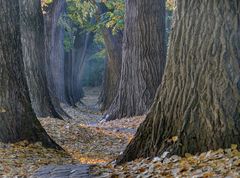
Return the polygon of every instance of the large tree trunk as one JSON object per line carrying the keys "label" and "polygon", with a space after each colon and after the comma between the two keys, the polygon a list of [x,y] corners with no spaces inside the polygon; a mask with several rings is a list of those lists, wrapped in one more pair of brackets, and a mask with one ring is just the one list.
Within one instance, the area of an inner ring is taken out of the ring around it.
{"label": "large tree trunk", "polygon": [[[103,81],[102,90],[101,94],[99,98],[99,102],[101,105],[101,109],[102,111],[106,111],[109,107],[113,101],[114,97],[117,95],[119,84],[121,74],[122,56],[122,41],[123,35],[121,31],[120,30],[117,34],[113,35],[111,29],[105,28],[103,28],[102,33],[104,39],[105,47],[107,52],[107,56],[106,61]],[[109,11],[105,4],[103,3],[99,3],[98,6],[99,14],[103,14]]]}
{"label": "large tree trunk", "polygon": [[65,0],[54,0],[45,10],[44,20],[45,34],[45,50],[46,68],[48,85],[50,93],[51,98],[55,109],[60,116],[65,119],[71,118],[63,111],[63,110],[60,105],[60,101],[64,102],[65,101],[65,97],[64,70],[64,51],[62,42],[63,34],[62,28],[58,26],[58,21],[65,8]]}
{"label": "large tree trunk", "polygon": [[42,14],[40,0],[19,0],[20,9],[21,29],[21,39],[23,50],[23,57],[24,61],[25,69],[32,106],[34,110],[38,117],[47,117],[45,116],[59,117],[55,110],[52,104],[48,89],[47,84],[45,69],[45,63],[44,30],[43,16]]}
{"label": "large tree trunk", "polygon": [[110,29],[103,29],[103,36],[107,53],[104,75],[103,81],[102,90],[99,100],[101,104],[101,110],[104,111],[109,108],[109,107],[113,101],[114,98],[117,94],[121,73],[122,50],[122,32],[118,32],[116,35],[113,35]]}
{"label": "large tree trunk", "polygon": [[127,0],[126,5],[125,26],[123,44],[123,51],[122,53],[123,57],[120,84],[118,93],[112,104],[106,113],[106,120],[110,120],[125,117],[144,114],[149,108],[153,101],[157,89],[161,81],[164,69],[165,63],[165,1],[153,0]]}
{"label": "large tree trunk", "polygon": [[24,75],[24,68],[22,50],[20,30],[20,19],[19,6],[18,1],[0,0],[0,5],[1,9],[0,14],[0,32],[0,79],[0,121],[0,142],[14,142],[22,140],[27,140],[33,142],[38,141],[42,141],[44,145],[49,147],[60,148],[59,146],[54,143],[44,130],[37,119],[33,111],[28,93],[27,83],[26,79]]}
{"label": "large tree trunk", "polygon": [[[158,92],[155,102],[145,120],[138,130],[134,138],[128,146],[123,155],[119,157],[118,162],[121,163],[132,160],[136,158],[160,155],[165,152],[170,152],[169,155],[176,154],[182,155],[187,152],[193,154],[199,152],[204,152],[211,149],[226,148],[233,144],[240,144],[240,72],[239,68],[240,56],[240,4],[238,0],[210,0],[195,1],[183,0],[177,2],[177,8],[175,15],[173,30],[171,34],[168,55],[168,60],[162,84]],[[176,142],[170,141],[175,135],[178,140]]]}

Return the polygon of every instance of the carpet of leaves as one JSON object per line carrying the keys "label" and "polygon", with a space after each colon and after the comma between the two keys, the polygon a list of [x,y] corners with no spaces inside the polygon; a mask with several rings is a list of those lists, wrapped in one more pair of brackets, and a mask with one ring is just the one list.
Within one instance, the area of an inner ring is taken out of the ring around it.
{"label": "carpet of leaves", "polygon": [[210,151],[197,155],[185,154],[185,157],[173,156],[169,158],[165,157],[167,154],[163,154],[164,156],[160,157],[156,157],[153,159],[140,159],[118,166],[113,163],[109,164],[103,164],[96,166],[91,173],[97,177],[112,177],[116,178],[120,177],[129,178],[142,178],[173,177],[193,177],[197,178],[218,177],[223,177],[234,178],[240,177],[240,153],[237,149],[237,145],[232,145],[232,147],[224,150],[222,149],[215,151],[210,150]]}
{"label": "carpet of leaves", "polygon": [[[131,139],[133,135],[127,132],[123,133],[115,130],[116,129],[104,129],[108,125],[104,124],[104,126],[96,124],[94,126],[90,126],[79,123],[79,120],[74,120],[65,121],[53,118],[39,118],[42,125],[55,142],[59,144],[65,151],[58,151],[51,149],[44,148],[40,143],[31,144],[25,141],[13,144],[6,144],[0,143],[0,177],[12,177],[16,176],[21,177],[28,177],[39,168],[45,165],[52,165],[73,164],[77,163],[88,164],[106,163],[112,161],[120,154]],[[113,125],[114,122],[109,122],[109,127]],[[127,127],[120,124],[119,127]],[[132,127],[131,124],[128,126]]]}
{"label": "carpet of leaves", "polygon": [[167,153],[160,157],[156,157],[153,159],[139,159],[117,167],[113,161],[124,149],[133,136],[133,133],[123,132],[120,129],[136,129],[145,117],[130,118],[92,125],[85,125],[73,120],[69,121],[64,121],[51,118],[39,118],[40,122],[54,140],[66,150],[64,151],[58,151],[42,147],[41,143],[31,144],[25,141],[14,144],[6,144],[0,143],[0,177],[28,177],[37,169],[45,165],[56,164],[58,165],[79,163],[96,164],[92,171],[92,175],[98,177],[110,177],[114,178],[123,177],[133,178],[163,177],[235,177],[240,177],[240,153],[237,148],[237,145],[233,145],[228,149],[220,149],[216,151],[210,151],[197,155],[185,154],[185,157],[173,156],[168,159]]}
{"label": "carpet of leaves", "polygon": [[[228,149],[220,149],[216,151],[210,151],[196,155],[186,154],[185,157],[173,156],[168,158],[166,153],[159,157],[143,159],[139,159],[119,166],[115,165],[114,161],[118,155],[122,153],[125,147],[132,138],[137,128],[146,116],[141,116],[130,118],[126,118],[109,122],[97,122],[102,118],[95,104],[98,98],[99,89],[91,89],[87,88],[85,91],[86,95],[83,99],[85,105],[80,105],[76,108],[62,105],[66,112],[75,119],[64,121],[52,118],[39,118],[41,123],[48,133],[65,151],[59,151],[45,148],[39,143],[32,144],[25,141],[13,144],[6,144],[0,143],[0,177],[28,177],[39,168],[46,165],[57,165],[81,163],[86,164],[97,164],[93,168],[91,172],[93,176],[105,178],[106,177],[116,178],[121,177],[126,178],[130,178],[179,177],[201,177],[205,178],[210,177],[240,177],[240,153],[237,148],[237,145],[233,145]],[[173,141],[179,139],[176,137],[172,137]]]}
{"label": "carpet of leaves", "polygon": [[51,137],[60,145],[74,158],[85,164],[90,164],[106,162],[110,161],[116,158],[116,156],[120,154],[123,150],[132,137],[132,135],[127,133],[122,133],[104,129],[100,127],[94,126],[89,126],[72,121],[67,122],[50,118],[43,118],[39,120],[43,126]]}
{"label": "carpet of leaves", "polygon": [[17,177],[27,177],[37,169],[42,166],[51,164],[55,164],[59,165],[64,164],[73,164],[77,162],[67,153],[63,151],[59,151],[51,149],[44,148],[40,143],[31,144],[26,141],[22,141],[15,144],[8,144],[0,143],[0,177],[7,177],[11,178],[16,176]]}

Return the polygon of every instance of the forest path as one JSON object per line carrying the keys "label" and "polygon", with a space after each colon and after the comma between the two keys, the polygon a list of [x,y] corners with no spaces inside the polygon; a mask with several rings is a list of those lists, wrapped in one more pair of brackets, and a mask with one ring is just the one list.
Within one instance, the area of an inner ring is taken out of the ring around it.
{"label": "forest path", "polygon": [[89,168],[91,165],[100,164],[105,164],[115,159],[124,149],[136,131],[136,129],[143,119],[143,117],[128,118],[104,123],[98,122],[102,119],[102,115],[99,111],[98,98],[100,94],[100,88],[84,88],[85,97],[81,99],[82,103],[78,103],[76,107],[70,107],[66,105],[61,105],[64,109],[73,119],[65,121],[52,118],[40,118],[39,120],[48,133],[74,160],[74,164],[54,165],[48,165],[40,168],[32,177],[52,177],[56,178],[65,177],[90,177]]}
{"label": "forest path", "polygon": [[133,136],[138,126],[142,121],[144,117],[127,118],[105,123],[99,123],[102,117],[96,105],[100,90],[96,88],[86,89],[86,94],[83,100],[84,105],[76,108],[70,107],[67,108],[75,119],[67,120],[61,120],[54,118],[38,118],[44,128],[54,141],[60,145],[66,151],[61,151],[44,148],[41,143],[36,143],[32,144],[26,141],[19,142],[14,144],[0,143],[0,177],[31,177],[32,175],[36,175],[35,177],[82,177],[87,177],[88,175],[90,165],[104,165],[115,159],[125,148]]}
{"label": "forest path", "polygon": [[98,99],[101,92],[101,88],[99,87],[85,87],[83,88],[84,92],[84,96],[81,100],[81,104],[80,102],[76,104],[76,107],[72,107],[65,104],[61,104],[63,108],[74,120],[76,122],[87,125],[95,124],[99,122],[102,118],[102,113],[98,110],[100,110],[100,107],[98,103]]}
{"label": "forest path", "polygon": [[45,166],[39,169],[31,178],[89,178],[91,177],[89,172],[90,170],[90,169],[89,165],[83,165],[85,164],[78,165],[68,164],[70,165],[66,165],[58,166],[59,165],[53,166]]}

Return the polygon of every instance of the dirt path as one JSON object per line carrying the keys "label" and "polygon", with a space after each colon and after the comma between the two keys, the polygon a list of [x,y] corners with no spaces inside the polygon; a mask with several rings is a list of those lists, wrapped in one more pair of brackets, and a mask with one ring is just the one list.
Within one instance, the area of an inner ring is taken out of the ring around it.
{"label": "dirt path", "polygon": [[[44,118],[40,119],[41,123],[51,137],[60,145],[77,161],[81,164],[75,165],[67,165],[59,166],[61,165],[54,166],[50,165],[39,169],[34,175],[34,177],[73,177],[83,175],[87,177],[89,175],[87,170],[92,164],[105,163],[112,161],[120,154],[133,136],[138,126],[142,121],[143,117],[128,118],[104,123],[99,122],[102,118],[102,114],[99,112],[98,97],[100,93],[100,88],[84,88],[85,96],[82,100],[82,102],[77,104],[77,107],[70,107],[66,105],[62,105],[64,109],[73,119],[66,121],[57,120],[53,118]],[[74,173],[76,169],[78,171]]]}
{"label": "dirt path", "polygon": [[99,87],[89,88],[90,87],[86,87],[82,90],[84,90],[84,95],[85,95],[82,99],[80,104],[80,102],[76,104],[76,107],[71,107],[67,105],[63,104],[62,105],[63,109],[74,119],[74,123],[75,122],[87,125],[96,124],[102,119],[102,114],[103,113],[99,112],[98,98],[100,94],[101,90]]}

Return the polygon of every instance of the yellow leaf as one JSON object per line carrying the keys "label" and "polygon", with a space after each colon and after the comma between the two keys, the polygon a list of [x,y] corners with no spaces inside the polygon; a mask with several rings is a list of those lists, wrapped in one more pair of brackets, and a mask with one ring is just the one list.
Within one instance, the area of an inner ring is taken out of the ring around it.
{"label": "yellow leaf", "polygon": [[231,147],[232,150],[236,150],[237,149],[237,145],[236,144],[232,144]]}
{"label": "yellow leaf", "polygon": [[174,136],[173,135],[172,140],[174,143],[178,140],[178,136]]}
{"label": "yellow leaf", "polygon": [[143,167],[139,169],[139,171],[140,173],[145,172],[146,168]]}
{"label": "yellow leaf", "polygon": [[215,175],[211,172],[206,172],[208,173],[204,173],[203,176],[204,178],[213,177]]}
{"label": "yellow leaf", "polygon": [[116,174],[112,174],[111,177],[112,178],[118,178],[120,176]]}
{"label": "yellow leaf", "polygon": [[192,157],[193,156],[189,153],[185,153],[185,157],[188,158]]}
{"label": "yellow leaf", "polygon": [[2,108],[0,108],[0,113],[4,113],[7,112],[6,109]]}

